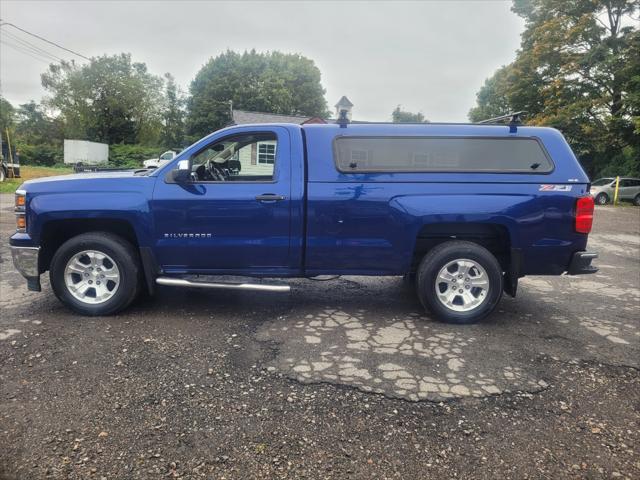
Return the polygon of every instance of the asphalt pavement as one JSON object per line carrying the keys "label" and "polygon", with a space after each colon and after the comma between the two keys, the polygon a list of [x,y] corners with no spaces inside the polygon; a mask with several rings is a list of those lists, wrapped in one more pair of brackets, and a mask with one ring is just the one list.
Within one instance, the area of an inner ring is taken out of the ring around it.
{"label": "asphalt pavement", "polygon": [[440,324],[423,312],[413,292],[398,278],[345,277],[325,280],[293,280],[291,293],[257,293],[161,288],[155,298],[143,297],[120,316],[90,319],[69,313],[56,299],[43,275],[43,293],[28,292],[21,276],[13,270],[7,240],[13,229],[12,195],[0,195],[0,445],[0,478],[335,478],[640,478],[640,207],[598,207],[588,247],[600,253],[598,274],[588,276],[530,277],[521,280],[517,298],[503,297],[494,315],[472,327]]}

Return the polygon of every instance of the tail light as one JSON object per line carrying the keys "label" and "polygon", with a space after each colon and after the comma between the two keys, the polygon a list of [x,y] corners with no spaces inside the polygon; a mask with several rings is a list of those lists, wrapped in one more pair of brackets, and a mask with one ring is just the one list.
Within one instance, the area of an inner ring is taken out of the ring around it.
{"label": "tail light", "polygon": [[589,234],[592,228],[594,208],[594,199],[590,196],[577,198],[575,212],[575,232]]}

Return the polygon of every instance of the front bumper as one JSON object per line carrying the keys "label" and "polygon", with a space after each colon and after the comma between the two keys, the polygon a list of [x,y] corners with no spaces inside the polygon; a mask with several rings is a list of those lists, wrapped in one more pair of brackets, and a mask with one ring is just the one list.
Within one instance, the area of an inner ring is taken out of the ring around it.
{"label": "front bumper", "polygon": [[40,291],[39,253],[40,251],[40,247],[32,247],[10,246],[14,266],[19,273],[27,279],[29,290],[36,291]]}
{"label": "front bumper", "polygon": [[598,258],[598,254],[591,252],[586,252],[577,252],[573,254],[567,273],[570,275],[587,274],[592,274],[597,272],[598,268],[592,265],[591,264],[592,260]]}

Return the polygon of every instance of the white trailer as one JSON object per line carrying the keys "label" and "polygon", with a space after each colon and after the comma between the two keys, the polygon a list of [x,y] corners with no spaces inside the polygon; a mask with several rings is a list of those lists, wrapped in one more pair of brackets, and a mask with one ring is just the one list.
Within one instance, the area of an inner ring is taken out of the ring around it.
{"label": "white trailer", "polygon": [[109,148],[108,144],[79,140],[72,140],[64,139],[64,164],[76,164],[81,163],[85,165],[90,165],[107,164],[109,156]]}

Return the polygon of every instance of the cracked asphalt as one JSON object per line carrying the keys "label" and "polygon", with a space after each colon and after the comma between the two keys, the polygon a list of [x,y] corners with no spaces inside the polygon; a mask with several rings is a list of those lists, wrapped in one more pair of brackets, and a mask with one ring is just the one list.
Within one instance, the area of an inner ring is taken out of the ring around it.
{"label": "cracked asphalt", "polygon": [[504,297],[494,315],[476,326],[454,326],[437,323],[422,311],[412,291],[398,278],[348,277],[324,281],[294,280],[291,294],[202,291],[162,288],[154,298],[142,298],[120,316],[87,319],[67,312],[55,299],[44,277],[42,293],[27,292],[23,279],[13,269],[6,240],[13,230],[12,196],[0,195],[0,426],[0,479],[58,478],[424,478],[640,478],[640,208],[598,208],[589,246],[600,254],[596,276],[530,277],[521,281],[517,298]]}

